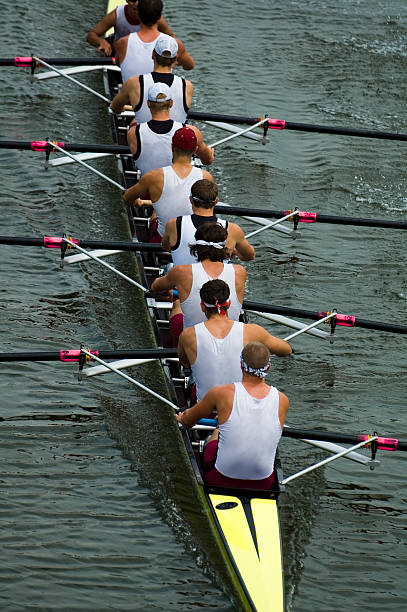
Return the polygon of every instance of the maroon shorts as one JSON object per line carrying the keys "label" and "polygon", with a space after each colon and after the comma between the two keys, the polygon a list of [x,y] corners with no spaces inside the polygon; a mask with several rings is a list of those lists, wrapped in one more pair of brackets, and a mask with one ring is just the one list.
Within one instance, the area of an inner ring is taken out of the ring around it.
{"label": "maroon shorts", "polygon": [[272,489],[274,481],[274,472],[267,478],[259,480],[252,480],[236,479],[225,476],[218,471],[215,466],[218,444],[218,440],[213,440],[207,444],[204,450],[204,482],[209,485],[222,487],[267,490]]}
{"label": "maroon shorts", "polygon": [[178,344],[179,337],[183,330],[183,314],[179,313],[171,317],[169,323],[171,336],[176,347]]}

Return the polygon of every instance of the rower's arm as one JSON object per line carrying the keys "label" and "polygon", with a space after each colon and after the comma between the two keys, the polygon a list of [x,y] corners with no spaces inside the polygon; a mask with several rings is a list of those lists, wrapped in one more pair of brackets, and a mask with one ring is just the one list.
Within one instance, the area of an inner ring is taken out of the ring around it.
{"label": "rower's arm", "polygon": [[254,260],[255,256],[255,250],[245,237],[242,229],[237,224],[233,223],[229,223],[229,232],[231,229],[232,236],[236,243],[235,246],[235,253],[241,261],[250,261]]}
{"label": "rower's arm", "polygon": [[[191,364],[186,352],[185,347],[185,341],[188,334],[187,330],[184,330],[181,334],[179,338],[177,349],[180,364],[186,367],[190,367]],[[190,328],[188,328],[188,332]]]}
{"label": "rower's arm", "polygon": [[172,37],[176,37],[175,36],[172,30],[164,17],[160,17],[160,18],[157,23],[157,26],[159,31],[168,35]]}
{"label": "rower's arm", "polygon": [[126,56],[128,40],[129,36],[125,36],[125,37],[120,38],[116,41],[115,42],[115,61],[116,65],[120,65],[124,60]]}
{"label": "rower's arm", "polygon": [[123,112],[124,106],[130,104],[134,107],[138,103],[140,96],[140,85],[139,76],[134,76],[136,77],[132,77],[125,82],[122,87],[118,94],[114,97],[111,103],[111,109],[117,114]]}
{"label": "rower's arm", "polygon": [[136,132],[136,127],[137,123],[134,119],[134,122],[131,122],[127,133],[127,140],[130,150],[133,155],[136,155],[138,152],[138,144]]}
{"label": "rower's arm", "polygon": [[280,338],[276,337],[272,335],[266,330],[260,326],[255,324],[251,324],[255,329],[256,339],[264,344],[269,350],[271,354],[282,357],[290,355],[292,352],[292,348],[288,342]]}
{"label": "rower's arm", "polygon": [[[137,205],[141,206],[145,204],[140,204],[136,201],[143,195],[147,195],[149,192],[149,185],[148,176],[147,179],[145,174],[136,184],[129,188],[125,190],[122,197],[126,204],[130,206],[133,205]],[[145,200],[141,200],[141,202],[145,202]]]}
{"label": "rower's arm", "polygon": [[175,268],[173,268],[167,273],[169,274],[156,278],[151,285],[151,290],[158,293],[161,293],[169,291],[176,285],[176,277]]}
{"label": "rower's arm", "polygon": [[200,159],[203,164],[208,165],[212,163],[214,159],[214,148],[208,147],[205,143],[201,132],[196,126],[192,125],[187,126],[192,129],[195,133],[197,140],[197,148],[195,153]]}
{"label": "rower's arm", "polygon": [[211,388],[200,401],[192,407],[180,413],[175,415],[176,419],[185,427],[192,427],[202,418],[209,416],[212,412],[216,411],[217,405],[217,393],[219,389],[219,386]]}
{"label": "rower's arm", "polygon": [[287,396],[283,393],[279,391],[279,418],[282,429],[283,428],[286,416],[288,411],[289,405],[289,401]]}
{"label": "rower's arm", "polygon": [[108,42],[103,36],[108,30],[116,25],[116,11],[114,10],[109,13],[90,31],[88,33],[86,38],[87,42],[93,46],[98,47],[98,51],[103,51],[106,56],[110,56],[112,54],[112,50],[111,46]]}
{"label": "rower's arm", "polygon": [[171,252],[172,245],[176,243],[176,218],[172,218],[167,222],[161,243],[164,251]]}
{"label": "rower's arm", "polygon": [[179,39],[175,37],[178,44],[177,64],[181,66],[185,70],[191,70],[196,66],[193,59],[186,50],[184,45]]}

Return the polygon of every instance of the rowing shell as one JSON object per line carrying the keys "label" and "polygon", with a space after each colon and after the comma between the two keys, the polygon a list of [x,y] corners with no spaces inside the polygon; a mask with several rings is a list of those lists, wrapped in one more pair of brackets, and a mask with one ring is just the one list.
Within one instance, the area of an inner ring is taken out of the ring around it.
{"label": "rowing shell", "polygon": [[[277,457],[275,468],[277,474],[275,490],[266,492],[221,489],[204,485],[201,469],[203,442],[209,432],[201,429],[188,431],[182,428],[182,436],[201,494],[205,500],[216,536],[220,554],[228,565],[229,574],[243,608],[247,610],[271,611],[284,611],[284,591],[280,532],[278,510],[279,482],[282,478],[281,467]],[[147,306],[158,344],[162,346],[170,346],[170,339],[168,321],[168,309],[163,309],[153,298],[147,298]],[[175,403],[182,408],[188,406],[188,398],[185,392],[184,380],[176,360],[167,362],[164,366],[170,392]],[[137,258],[143,282],[148,288],[169,258],[149,253],[137,253]],[[129,208],[129,224],[135,241],[146,242],[149,238],[146,210]],[[118,167],[122,183],[127,189],[137,181],[138,175],[132,157],[127,155],[118,157]],[[127,127],[130,121],[128,114],[119,117],[109,113],[112,138],[116,144],[126,144]],[[104,82],[106,95],[111,98],[117,93],[120,82],[120,73],[104,70]],[[108,10],[112,10],[122,2],[109,1]]]}

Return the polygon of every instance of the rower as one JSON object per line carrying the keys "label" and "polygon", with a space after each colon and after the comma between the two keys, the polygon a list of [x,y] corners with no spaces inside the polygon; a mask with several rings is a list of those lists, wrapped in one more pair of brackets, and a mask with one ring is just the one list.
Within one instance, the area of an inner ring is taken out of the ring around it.
{"label": "rower", "polygon": [[243,261],[253,260],[255,256],[255,250],[246,239],[242,229],[236,224],[219,219],[214,213],[214,207],[219,200],[218,195],[218,186],[214,183],[203,178],[192,185],[190,199],[192,207],[192,214],[172,218],[167,223],[162,240],[163,249],[171,252],[174,265],[193,263],[197,261],[189,249],[189,244],[193,243],[196,230],[202,224],[207,222],[220,223],[226,227],[228,235],[226,245],[229,251]]}
{"label": "rower", "polygon": [[[120,38],[140,30],[140,20],[138,14],[137,6],[138,0],[126,0],[126,4],[119,5],[113,10],[108,13],[93,29],[89,31],[86,38],[87,42],[93,46],[98,47],[98,51],[103,53],[106,57],[113,54],[112,44]],[[173,32],[164,18],[161,16],[157,23],[158,30],[169,35],[174,36]],[[104,38],[104,34],[113,27],[114,29],[114,35]]]}
{"label": "rower", "polygon": [[259,325],[233,321],[228,316],[228,310],[230,306],[230,292],[229,287],[224,281],[218,279],[205,282],[200,291],[200,306],[207,320],[191,327],[184,329],[180,336],[178,346],[178,354],[180,362],[183,366],[191,367],[196,386],[196,395],[199,402],[213,386],[240,381],[242,376],[239,357],[243,349],[249,342],[256,341],[260,342],[266,346],[270,353],[282,357],[291,354],[292,350],[288,342],[273,336]]}
{"label": "rower", "polygon": [[[152,72],[154,67],[152,54],[157,38],[161,35],[157,25],[162,13],[162,0],[138,0],[138,13],[140,21],[140,28],[138,32],[134,32],[118,40],[115,45],[116,51],[116,61],[121,67],[123,83],[131,77]],[[194,63],[192,59],[186,51],[182,42],[177,38],[178,48],[177,63],[187,70],[194,68]]]}
{"label": "rower", "polygon": [[[150,171],[143,175],[139,182],[124,192],[123,199],[129,205],[152,205],[157,216],[153,222],[151,242],[160,242],[167,222],[174,214],[189,214],[192,210],[190,199],[191,186],[202,178],[212,184],[213,179],[209,172],[191,165],[191,159],[198,146],[196,134],[192,127],[182,127],[174,133],[172,140],[172,152],[173,160],[171,165]],[[150,200],[140,199],[142,196]]]}
{"label": "rower", "polygon": [[147,92],[152,85],[157,82],[164,82],[170,87],[173,103],[170,109],[170,118],[182,123],[186,121],[188,110],[192,103],[193,87],[191,82],[172,73],[173,68],[177,60],[178,45],[175,39],[163,34],[156,41],[153,53],[154,69],[151,73],[129,78],[118,93],[113,99],[111,105],[112,110],[118,114],[124,111],[126,105],[132,105],[137,123],[148,122],[152,117],[151,112],[147,104]]}
{"label": "rower", "polygon": [[[152,120],[137,125],[134,119],[130,124],[127,139],[131,152],[142,175],[151,170],[168,166],[172,163],[172,138],[175,132],[182,127],[182,123],[170,119],[170,109],[173,104],[171,90],[165,83],[158,82],[149,88],[147,104],[152,114]],[[214,149],[207,146],[204,142],[201,131],[194,126],[189,126],[195,133],[197,139],[196,154],[204,165],[212,163],[214,156]]]}
{"label": "rower", "polygon": [[246,270],[239,264],[223,263],[230,255],[226,248],[227,230],[222,226],[216,223],[206,223],[197,229],[195,236],[195,244],[191,245],[191,252],[197,256],[198,262],[193,264],[175,266],[165,275],[154,280],[151,286],[152,291],[160,293],[171,291],[174,287],[178,290],[179,301],[174,302],[170,320],[170,328],[174,346],[176,344],[183,327],[190,327],[207,319],[201,307],[200,289],[204,283],[215,278],[225,281],[229,286],[231,303],[229,309],[229,317],[233,320],[239,320],[244,293],[246,277]]}
{"label": "rower", "polygon": [[287,396],[272,386],[266,384],[265,377],[270,368],[269,352],[266,346],[259,342],[251,342],[244,347],[240,358],[241,362],[242,382],[213,387],[196,405],[175,416],[178,422],[185,427],[192,427],[201,419],[217,411],[219,427],[214,431],[205,448],[203,458],[204,480],[207,485],[267,490],[272,488],[274,483],[274,464],[276,452],[289,405]]}

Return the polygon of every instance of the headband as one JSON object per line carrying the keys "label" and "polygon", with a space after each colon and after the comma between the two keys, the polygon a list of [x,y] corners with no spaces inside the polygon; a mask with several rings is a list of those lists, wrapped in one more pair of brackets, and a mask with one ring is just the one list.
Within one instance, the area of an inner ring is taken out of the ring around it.
{"label": "headband", "polygon": [[203,240],[196,240],[195,243],[195,245],[207,246],[210,246],[220,250],[221,249],[225,247],[226,243],[226,241],[218,242],[219,243],[205,241]]}
{"label": "headband", "polygon": [[191,197],[194,201],[199,202],[206,204],[210,204],[214,203],[215,205],[216,201],[216,198],[215,198],[211,200],[204,200],[195,196],[194,197],[191,193]]}
{"label": "headband", "polygon": [[220,303],[217,298],[218,297],[214,297],[214,304],[209,304],[205,302],[203,302],[205,307],[210,308],[214,308],[215,306],[217,310],[219,315],[226,315],[226,311],[228,306],[228,300],[224,301],[226,302]]}
{"label": "headband", "polygon": [[240,358],[240,362],[242,367],[244,371],[248,373],[261,378],[265,378],[271,366],[270,361],[268,361],[266,365],[260,368],[253,368],[247,365],[242,356]]}

